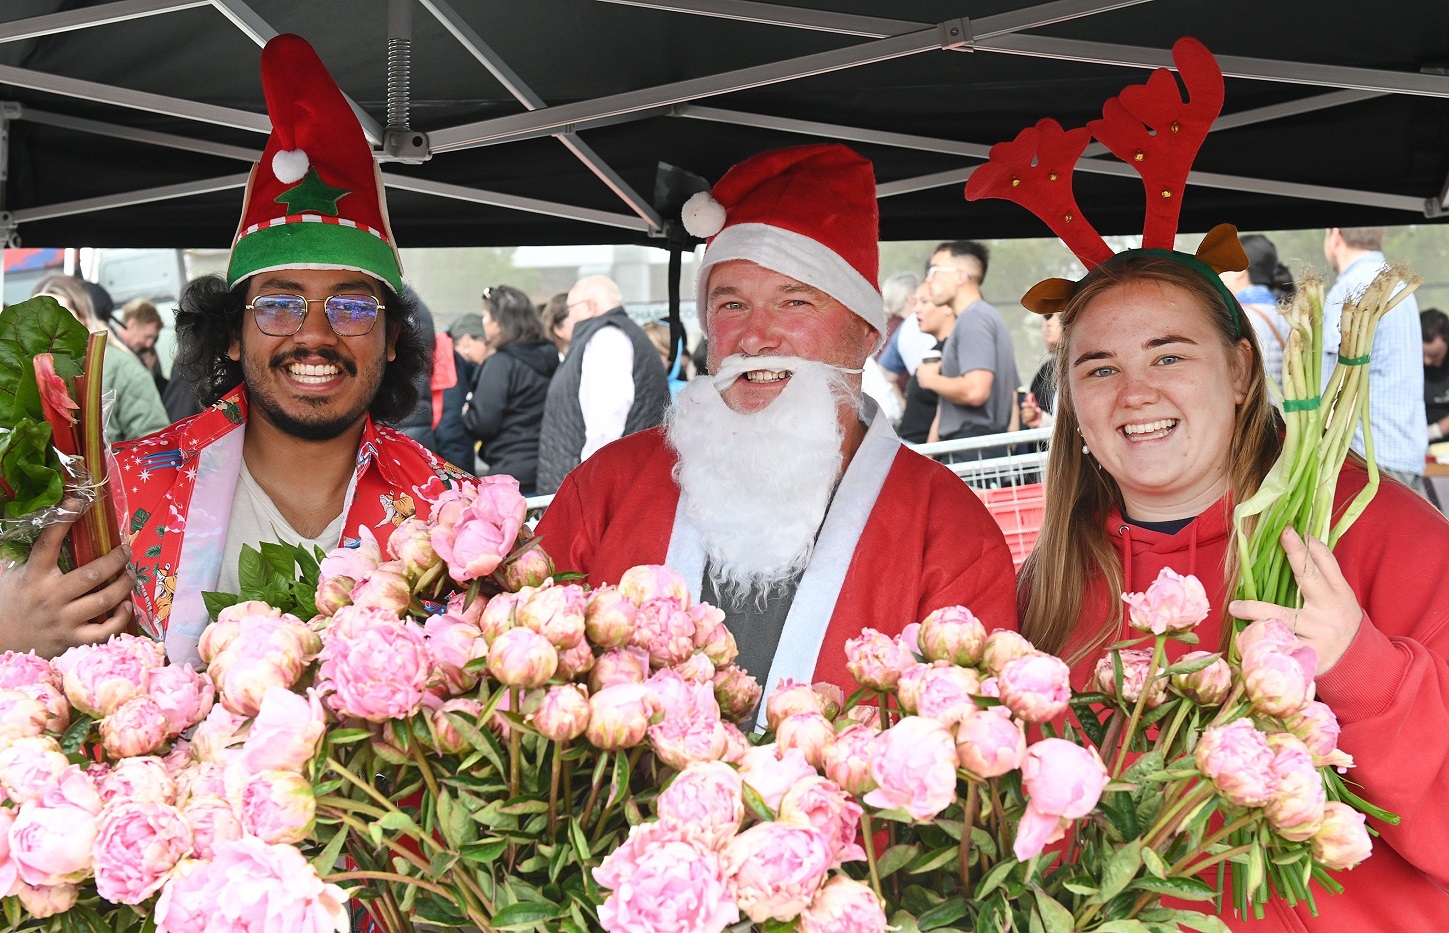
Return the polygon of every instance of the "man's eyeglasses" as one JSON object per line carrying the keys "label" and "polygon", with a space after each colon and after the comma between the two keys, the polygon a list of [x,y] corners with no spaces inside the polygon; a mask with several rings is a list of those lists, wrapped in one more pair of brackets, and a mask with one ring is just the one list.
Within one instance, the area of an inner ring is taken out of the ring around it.
{"label": "man's eyeglasses", "polygon": [[253,312],[258,327],[265,335],[280,337],[291,336],[299,333],[311,303],[322,303],[329,324],[338,336],[355,337],[367,335],[376,323],[378,313],[386,308],[370,295],[337,295],[314,299],[296,295],[264,295],[256,298],[245,307]]}

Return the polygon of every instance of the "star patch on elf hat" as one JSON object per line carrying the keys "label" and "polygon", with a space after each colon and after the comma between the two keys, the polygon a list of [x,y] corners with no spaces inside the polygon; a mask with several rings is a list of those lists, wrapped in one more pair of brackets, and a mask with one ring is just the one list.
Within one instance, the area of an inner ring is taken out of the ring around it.
{"label": "star patch on elf hat", "polygon": [[710,266],[732,260],[748,260],[826,292],[883,334],[886,329],[882,298],[878,286],[878,207],[873,166],[867,159],[840,144],[817,144],[764,152],[733,166],[710,191],[693,194],[681,211],[686,231],[708,241],[697,279],[697,308],[705,309]]}
{"label": "star patch on elf hat", "polygon": [[[1053,277],[1033,286],[1022,299],[1022,305],[1038,314],[1060,312],[1076,289],[1097,267],[1134,256],[1161,256],[1190,267],[1216,287],[1234,316],[1235,327],[1241,335],[1242,325],[1238,304],[1217,274],[1247,269],[1248,263],[1233,225],[1220,224],[1207,233],[1195,255],[1174,250],[1182,197],[1193,160],[1224,103],[1225,91],[1222,72],[1209,50],[1195,38],[1183,37],[1173,45],[1173,60],[1190,97],[1184,102],[1176,80],[1167,68],[1156,69],[1145,84],[1131,86],[1104,104],[1102,118],[1068,131],[1049,117],[1021,131],[1014,140],[993,145],[987,163],[974,170],[965,188],[965,199],[998,198],[1014,201],[1040,217],[1089,270],[1081,283]],[[1147,199],[1141,248],[1115,253],[1081,213],[1072,191],[1073,168],[1093,136],[1138,172],[1144,183]]]}
{"label": "star patch on elf hat", "polygon": [[401,266],[388,221],[382,181],[372,150],[352,109],[311,45],[297,35],[281,34],[269,41],[260,55],[263,85],[272,131],[260,160],[252,169],[246,190],[243,213],[233,244],[227,279],[231,286],[254,274],[280,269],[331,269],[360,271],[378,279],[399,293],[402,288]]}

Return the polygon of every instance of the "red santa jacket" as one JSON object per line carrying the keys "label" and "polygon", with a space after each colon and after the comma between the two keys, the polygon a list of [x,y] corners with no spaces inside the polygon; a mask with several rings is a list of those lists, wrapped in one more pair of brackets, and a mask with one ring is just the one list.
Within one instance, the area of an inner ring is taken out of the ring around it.
{"label": "red santa jacket", "polygon": [[[883,419],[876,419],[842,479],[793,602],[770,673],[752,671],[767,689],[783,678],[834,682],[850,692],[856,687],[845,667],[844,644],[868,626],[892,635],[943,605],[967,605],[989,628],[1017,628],[1012,558],[997,524],[975,494],[947,468],[904,448]],[[704,554],[697,533],[679,508],[681,493],[671,476],[676,459],[660,428],[625,437],[598,451],[568,476],[537,527],[544,547],[560,568],[586,572],[592,585],[615,582],[633,565],[666,563],[686,577],[697,597],[703,574]]]}
{"label": "red santa jacket", "polygon": [[[202,413],[143,438],[115,447],[117,508],[133,550],[132,565],[136,575],[135,602],[139,623],[145,632],[166,642],[168,656],[178,662],[196,662],[195,643],[210,620],[200,594],[216,587],[221,568],[229,514],[240,470],[248,398],[239,386]],[[367,419],[359,446],[356,470],[347,493],[342,543],[358,540],[358,526],[366,524],[384,547],[392,529],[414,513],[426,518],[430,503],[456,482],[474,480],[400,433]]]}
{"label": "red santa jacket", "polygon": [[[1317,698],[1332,707],[1342,727],[1339,744],[1357,763],[1346,776],[1366,799],[1402,817],[1397,827],[1369,821],[1381,833],[1368,860],[1337,878],[1346,888],[1339,896],[1315,891],[1319,915],[1315,918],[1304,903],[1293,909],[1278,900],[1267,906],[1264,921],[1245,921],[1225,911],[1223,918],[1234,930],[1351,933],[1408,930],[1449,930],[1449,852],[1442,843],[1449,835],[1449,600],[1449,521],[1405,486],[1386,480],[1367,509],[1338,543],[1334,555],[1365,613],[1360,629],[1343,657],[1317,680]],[[1202,580],[1213,608],[1197,631],[1204,646],[1217,648],[1226,593],[1222,574],[1230,535],[1229,503],[1223,499],[1173,536],[1130,525],[1113,513],[1106,526],[1123,553],[1127,590],[1144,590],[1164,566]],[[1339,475],[1334,504],[1339,511],[1366,485],[1363,469],[1349,465]],[[1095,592],[1079,630],[1095,632],[1104,616],[1105,594]],[[1090,675],[1094,659],[1086,659],[1073,671],[1073,683],[1080,688]],[[1190,648],[1169,642],[1169,659]]]}

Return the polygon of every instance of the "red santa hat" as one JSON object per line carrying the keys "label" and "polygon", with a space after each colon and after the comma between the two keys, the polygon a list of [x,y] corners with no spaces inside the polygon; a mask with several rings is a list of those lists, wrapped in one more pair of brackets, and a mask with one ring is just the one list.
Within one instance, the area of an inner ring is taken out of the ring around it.
{"label": "red santa hat", "polygon": [[682,217],[686,229],[694,236],[708,239],[697,281],[697,308],[705,309],[710,267],[729,260],[748,260],[826,292],[884,334],[886,328],[882,297],[879,290],[878,208],[872,163],[840,144],[814,144],[761,153],[732,167],[710,191],[696,194],[683,206]]}
{"label": "red santa hat", "polygon": [[352,109],[311,45],[299,36],[283,34],[270,39],[260,56],[263,85],[272,131],[260,161],[252,169],[246,190],[243,214],[233,244],[228,273],[231,286],[252,275],[278,269],[333,269],[358,271],[380,279],[398,293],[402,289],[401,266],[390,229],[381,177],[372,150]]}

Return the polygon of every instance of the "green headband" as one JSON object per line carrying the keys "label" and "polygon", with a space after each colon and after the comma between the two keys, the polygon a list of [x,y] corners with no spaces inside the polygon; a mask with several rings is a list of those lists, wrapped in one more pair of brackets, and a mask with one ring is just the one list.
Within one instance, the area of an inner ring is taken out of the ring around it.
{"label": "green headband", "polygon": [[1239,311],[1239,303],[1222,280],[1219,274],[1203,261],[1195,256],[1183,252],[1159,248],[1138,248],[1121,251],[1106,261],[1103,265],[1110,265],[1130,257],[1138,256],[1169,259],[1197,272],[1212,284],[1223,299],[1230,313],[1233,324],[1233,338],[1237,339],[1243,337],[1242,320]]}

